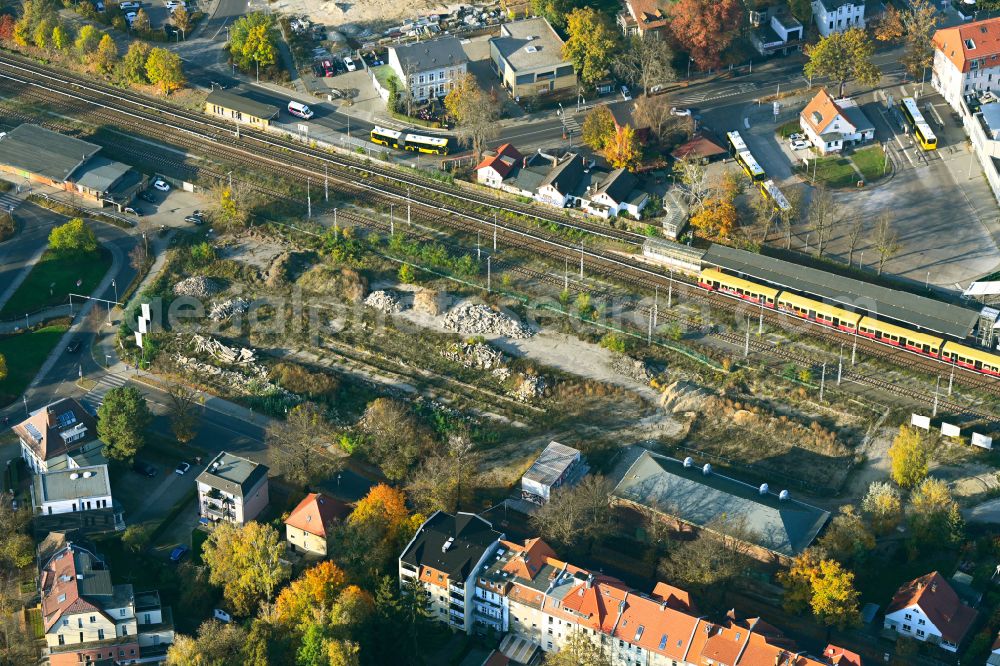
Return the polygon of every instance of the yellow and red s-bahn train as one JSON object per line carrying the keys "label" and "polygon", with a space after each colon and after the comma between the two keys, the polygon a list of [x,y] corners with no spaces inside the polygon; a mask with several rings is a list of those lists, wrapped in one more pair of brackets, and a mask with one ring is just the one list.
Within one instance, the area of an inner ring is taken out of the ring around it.
{"label": "yellow and red s-bahn train", "polygon": [[704,289],[717,292],[847,333],[860,335],[877,342],[950,363],[979,373],[1000,377],[1000,355],[992,353],[933,335],[916,331],[830,305],[814,299],[763,285],[710,268],[703,268],[697,284]]}

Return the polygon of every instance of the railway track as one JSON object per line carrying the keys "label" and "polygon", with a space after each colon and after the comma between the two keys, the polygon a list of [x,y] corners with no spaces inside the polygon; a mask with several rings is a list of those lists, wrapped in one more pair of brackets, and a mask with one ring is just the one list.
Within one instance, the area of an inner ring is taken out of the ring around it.
{"label": "railway track", "polygon": [[[404,199],[419,209],[422,218],[463,231],[491,231],[506,243],[559,260],[586,263],[587,267],[631,286],[648,290],[673,288],[686,297],[736,312],[740,306],[727,297],[705,292],[688,279],[666,275],[629,260],[626,252],[616,253],[585,246],[514,222],[470,213],[458,204],[442,204],[439,197],[453,197],[466,205],[492,207],[509,214],[534,218],[539,225],[554,225],[580,234],[597,236],[635,247],[644,236],[573,220],[549,218],[502,200],[451,188],[366,161],[347,158],[241,129],[238,139],[225,123],[127,92],[55,72],[4,53],[0,57],[0,81],[58,97],[66,103],[96,108],[99,117],[142,135],[153,136],[175,145],[182,136],[195,153],[208,154],[288,178],[290,171],[320,180],[334,166],[332,178],[344,193],[361,201],[375,203]],[[873,376],[851,373],[847,376],[861,384],[905,394],[927,404],[930,400],[925,394]],[[861,343],[868,353],[886,358],[898,365],[909,365],[940,374],[941,367],[923,368],[924,360]],[[960,368],[954,375],[960,384],[1000,394],[1000,384]],[[976,412],[956,404],[938,401],[939,407],[959,410],[995,422],[1000,422],[996,415]],[[755,350],[775,354],[773,346],[754,340]],[[781,351],[789,360],[807,364],[812,361]],[[764,312],[769,322],[781,317],[780,313]],[[534,276],[552,282],[552,275],[536,272]],[[820,334],[831,338],[830,330],[820,330]],[[185,169],[203,170],[183,163]],[[324,174],[317,171],[324,164]]]}

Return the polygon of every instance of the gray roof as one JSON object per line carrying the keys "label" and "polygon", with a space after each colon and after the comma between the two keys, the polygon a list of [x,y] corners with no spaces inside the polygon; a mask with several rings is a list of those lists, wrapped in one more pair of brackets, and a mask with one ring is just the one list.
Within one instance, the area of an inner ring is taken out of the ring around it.
{"label": "gray roof", "polygon": [[548,173],[538,187],[550,185],[562,194],[569,194],[575,190],[582,176],[584,167],[583,159],[578,153],[566,153]]}
{"label": "gray roof", "polygon": [[[402,561],[416,567],[425,566],[447,574],[451,581],[464,581],[472,573],[472,569],[494,542],[503,537],[502,533],[495,531],[490,523],[477,515],[460,512],[455,516],[438,510],[429,517],[417,532],[400,557]],[[452,538],[448,549],[443,547]]]}
{"label": "gray roof", "polygon": [[218,454],[198,477],[196,481],[236,496],[242,497],[249,493],[262,479],[266,479],[268,467],[245,458],[222,451]]}
{"label": "gray roof", "polygon": [[875,128],[873,124],[859,106],[848,106],[840,108],[849,123],[855,126],[857,132],[874,131]]}
{"label": "gray roof", "polygon": [[579,450],[551,440],[523,477],[549,487],[560,479],[566,471],[576,462],[580,455]]}
{"label": "gray roof", "polygon": [[65,181],[77,168],[100,150],[100,146],[31,124],[22,124],[0,139],[0,163],[56,181]]}
{"label": "gray roof", "polygon": [[409,69],[413,72],[420,72],[442,67],[452,66],[468,62],[468,59],[458,39],[454,37],[445,37],[438,39],[414,43],[406,45],[398,45],[390,47],[396,54],[401,66],[405,70]]}
{"label": "gray roof", "polygon": [[230,91],[219,89],[211,92],[206,99],[207,103],[215,104],[225,108],[242,112],[258,118],[270,119],[278,115],[279,110],[277,106],[261,103]]}
{"label": "gray roof", "polygon": [[827,13],[833,13],[843,6],[863,6],[866,4],[864,0],[818,0]]}
{"label": "gray roof", "polygon": [[980,110],[984,121],[991,132],[996,132],[1000,131],[1000,102],[992,102],[981,106]]}
{"label": "gray roof", "polygon": [[705,475],[701,466],[686,467],[682,461],[650,452],[639,447],[632,447],[632,455],[639,454],[621,477],[612,495],[638,505],[646,506],[695,526],[703,527],[718,519],[742,520],[752,534],[751,543],[783,556],[793,557],[810,545],[829,518],[830,512],[792,499],[781,500],[774,492],[761,493],[758,488],[715,472]]}
{"label": "gray roof", "polygon": [[84,549],[77,546],[72,546],[78,580],[79,595],[87,597],[96,596],[114,596],[115,590],[111,582],[110,570],[101,558]]}
{"label": "gray roof", "polygon": [[853,311],[863,311],[879,319],[895,320],[927,331],[963,339],[970,335],[978,319],[978,312],[932,299],[838,275],[821,270],[717,244],[713,244],[703,257],[703,264],[720,267],[735,273],[814,296]]}
{"label": "gray roof", "polygon": [[532,18],[501,25],[500,36],[489,41],[514,71],[559,65],[568,62],[562,55],[563,41],[544,18]]}
{"label": "gray roof", "polygon": [[84,188],[103,193],[107,192],[126,174],[130,171],[131,167],[123,163],[110,160],[100,156],[96,156],[78,169],[73,179],[75,183]]}
{"label": "gray roof", "polygon": [[604,193],[616,202],[621,202],[627,199],[628,195],[635,187],[637,183],[635,176],[623,168],[619,168],[609,174],[606,179],[598,187],[597,194]]}
{"label": "gray roof", "polygon": [[102,465],[93,466],[46,473],[38,475],[36,481],[36,492],[40,501],[44,503],[108,496],[111,492],[107,465]]}

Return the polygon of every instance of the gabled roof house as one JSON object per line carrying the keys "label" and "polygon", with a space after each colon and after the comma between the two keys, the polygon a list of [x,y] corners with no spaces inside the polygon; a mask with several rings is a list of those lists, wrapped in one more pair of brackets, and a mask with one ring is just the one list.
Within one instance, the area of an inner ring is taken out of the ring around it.
{"label": "gabled roof house", "polygon": [[935,571],[906,583],[899,588],[886,610],[884,627],[899,634],[916,640],[934,643],[946,650],[956,653],[978,615],[977,611],[962,602],[955,591],[943,576]]}
{"label": "gabled roof house", "polygon": [[874,126],[854,100],[846,99],[835,100],[825,89],[821,89],[800,114],[800,126],[812,144],[823,154],[838,152],[847,146],[872,140],[874,136]]}
{"label": "gabled roof house", "polygon": [[21,456],[34,474],[76,468],[92,464],[102,464],[106,462],[100,452],[104,445],[97,437],[97,421],[78,401],[72,398],[62,398],[32,413],[29,417],[11,428],[20,440]]}
{"label": "gabled roof house", "polygon": [[345,503],[320,493],[309,493],[293,510],[285,521],[286,537],[292,551],[322,557],[327,555],[333,528],[350,514],[351,508]]}

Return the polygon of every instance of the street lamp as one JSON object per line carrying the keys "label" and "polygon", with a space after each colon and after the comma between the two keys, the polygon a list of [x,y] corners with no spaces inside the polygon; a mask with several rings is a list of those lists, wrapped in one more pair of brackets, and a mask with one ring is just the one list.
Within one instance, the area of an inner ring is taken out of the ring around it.
{"label": "street lamp", "polygon": [[118,302],[118,292],[117,288],[116,281],[114,278],[112,281],[112,286],[114,287],[115,291],[115,299],[116,305]]}
{"label": "street lamp", "polygon": [[690,79],[691,67],[692,62],[693,64],[693,58],[689,58],[687,73],[687,79]]}

